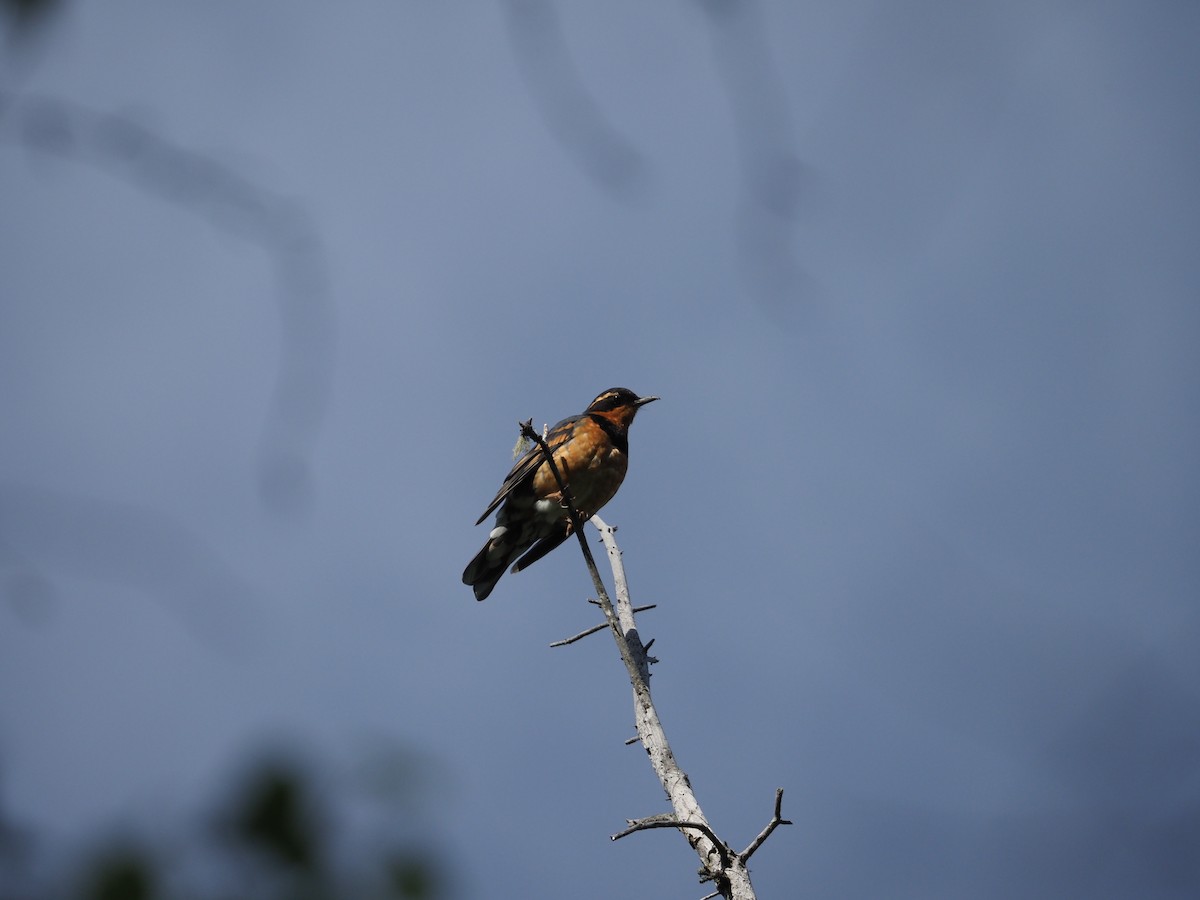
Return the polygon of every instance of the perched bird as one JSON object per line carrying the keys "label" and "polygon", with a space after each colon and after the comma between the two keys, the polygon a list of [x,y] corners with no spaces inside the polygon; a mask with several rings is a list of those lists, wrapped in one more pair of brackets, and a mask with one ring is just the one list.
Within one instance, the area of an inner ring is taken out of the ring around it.
{"label": "perched bird", "polygon": [[[486,599],[511,563],[513,573],[521,571],[563,543],[572,532],[569,512],[563,504],[562,493],[539,445],[533,445],[514,465],[491,503],[477,521],[477,526],[499,507],[495,525],[482,549],[468,564],[462,576],[463,583],[473,587],[477,601]],[[568,485],[577,510],[585,521],[600,510],[615,494],[626,475],[628,460],[628,429],[640,407],[660,398],[639,396],[625,388],[612,388],[598,395],[582,414],[559,421],[545,437],[559,472]]]}

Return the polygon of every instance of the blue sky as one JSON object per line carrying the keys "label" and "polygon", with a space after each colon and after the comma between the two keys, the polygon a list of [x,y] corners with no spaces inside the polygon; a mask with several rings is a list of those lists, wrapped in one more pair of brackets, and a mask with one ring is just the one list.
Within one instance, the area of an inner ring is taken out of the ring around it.
{"label": "blue sky", "polygon": [[1187,4],[1020,2],[987,9],[944,3],[594,4],[146,4],[68,4],[33,40],[8,48],[0,126],[0,532],[0,790],[9,813],[67,841],[112,822],[150,823],[202,801],[236,757],[265,742],[292,742],[343,768],[374,741],[394,742],[434,759],[426,819],[458,868],[463,896],[611,896],[628,876],[656,896],[699,897],[686,843],[660,832],[607,842],[628,818],[662,811],[661,794],[631,734],[630,697],[615,649],[599,637],[553,652],[547,645],[592,623],[588,578],[574,547],[560,550],[477,604],[458,576],[487,533],[471,526],[508,469],[518,419],[555,422],[614,384],[662,396],[633,426],[630,475],[604,517],[618,526],[636,602],[659,604],[642,622],[660,660],[653,683],[667,731],[718,834],[744,846],[767,820],[776,786],[794,827],[775,833],[752,867],[761,894],[843,897],[1194,896],[1200,881],[1199,571],[1200,118],[1195,102],[1200,11]]}

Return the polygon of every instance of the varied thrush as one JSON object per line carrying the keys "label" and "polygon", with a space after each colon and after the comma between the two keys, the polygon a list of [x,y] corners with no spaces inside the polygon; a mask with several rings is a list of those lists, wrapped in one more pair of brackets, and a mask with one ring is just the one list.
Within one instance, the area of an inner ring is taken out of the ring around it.
{"label": "varied thrush", "polygon": [[[476,522],[477,526],[499,507],[495,525],[483,547],[465,569],[461,580],[473,588],[477,601],[487,597],[510,564],[512,573],[521,571],[563,543],[573,533],[569,512],[563,502],[562,493],[540,447],[536,444],[522,455],[505,479],[494,499]],[[560,474],[570,489],[576,508],[585,522],[614,496],[626,475],[628,461],[628,429],[640,407],[660,398],[639,396],[625,388],[612,388],[598,395],[582,414],[559,421],[545,436]]]}

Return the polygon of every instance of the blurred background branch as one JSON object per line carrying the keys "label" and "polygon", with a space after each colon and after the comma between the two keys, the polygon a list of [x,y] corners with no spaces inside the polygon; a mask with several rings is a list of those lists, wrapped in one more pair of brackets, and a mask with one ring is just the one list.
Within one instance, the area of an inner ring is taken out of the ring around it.
{"label": "blurred background branch", "polygon": [[58,157],[109,172],[129,184],[258,247],[272,263],[280,327],[277,377],[261,438],[257,466],[260,495],[267,508],[278,514],[295,515],[310,509],[314,493],[310,457],[328,406],[334,368],[336,317],[326,269],[324,241],[301,202],[255,183],[212,157],[169,140],[144,123],[118,113],[94,111],[78,103],[49,96],[0,90],[0,140],[16,141],[32,154]]}

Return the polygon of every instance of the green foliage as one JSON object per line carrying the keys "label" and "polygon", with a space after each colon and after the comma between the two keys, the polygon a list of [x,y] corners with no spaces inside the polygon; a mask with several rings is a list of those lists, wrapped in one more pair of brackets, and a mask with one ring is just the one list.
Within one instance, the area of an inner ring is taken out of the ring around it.
{"label": "green foliage", "polygon": [[309,872],[318,872],[320,839],[316,817],[312,814],[307,785],[300,774],[289,770],[288,766],[270,763],[257,772],[240,797],[232,826],[234,832],[246,845],[262,851],[281,865]]}
{"label": "green foliage", "polygon": [[[198,816],[187,816],[184,822],[152,822],[139,838],[125,822],[119,832],[97,834],[79,860],[68,859],[60,874],[35,877],[38,857],[64,858],[29,829],[11,822],[0,807],[0,900],[49,900],[65,896],[87,900],[338,900],[437,900],[448,896],[447,871],[437,852],[429,850],[423,836],[418,847],[412,834],[424,835],[417,804],[409,802],[427,779],[417,756],[399,749],[389,764],[376,753],[365,772],[371,780],[340,792],[333,790],[340,780],[279,754],[257,760],[216,794],[224,799]],[[388,812],[370,828],[349,834],[334,823],[344,823],[356,802],[360,822],[363,802]],[[375,779],[386,772],[388,790],[381,793]],[[211,823],[211,827],[195,827],[196,821]]]}
{"label": "green foliage", "polygon": [[159,895],[157,888],[157,878],[154,864],[136,849],[126,848],[111,851],[97,860],[85,878],[85,884],[82,895],[87,900],[151,900]]}
{"label": "green foliage", "polygon": [[0,8],[12,21],[17,29],[25,28],[37,24],[51,15],[60,5],[60,0],[0,0]]}

